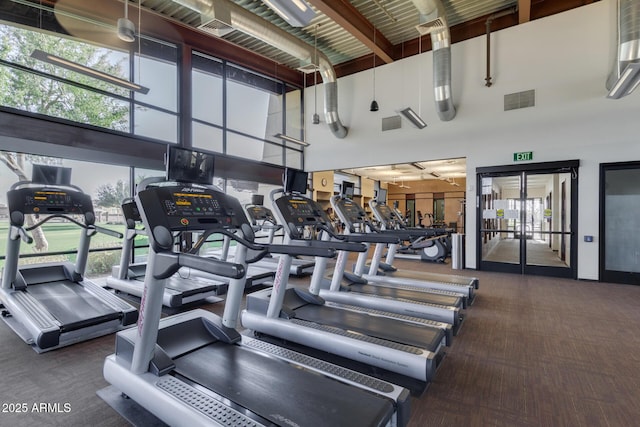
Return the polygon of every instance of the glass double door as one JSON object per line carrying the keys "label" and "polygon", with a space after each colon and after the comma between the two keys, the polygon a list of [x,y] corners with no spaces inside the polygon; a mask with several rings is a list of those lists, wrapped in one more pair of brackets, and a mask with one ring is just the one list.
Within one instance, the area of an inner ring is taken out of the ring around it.
{"label": "glass double door", "polygon": [[535,274],[562,277],[576,277],[575,261],[577,257],[574,249],[576,245],[574,229],[577,229],[577,165],[571,164],[544,168],[544,164],[528,165],[526,170],[507,170],[515,167],[496,168],[478,173],[478,187],[481,191],[478,202],[478,256],[481,270],[509,272],[523,274]]}

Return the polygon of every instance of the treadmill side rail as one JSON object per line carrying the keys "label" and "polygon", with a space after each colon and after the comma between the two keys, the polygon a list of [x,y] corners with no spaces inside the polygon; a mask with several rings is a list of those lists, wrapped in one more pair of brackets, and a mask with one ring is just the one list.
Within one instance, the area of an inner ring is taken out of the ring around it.
{"label": "treadmill side rail", "polygon": [[[426,382],[433,380],[441,358],[439,354],[444,352],[445,340],[439,345],[437,351],[431,352],[416,347],[402,346],[396,343],[389,343],[384,352],[384,357],[380,357],[383,340],[356,334],[351,337],[337,334],[335,331],[327,332],[323,330],[305,326],[303,322],[270,318],[244,310],[242,314],[242,325],[248,329],[276,337],[286,336],[287,340],[311,347],[374,366],[375,366]],[[356,339],[357,335],[362,339]]]}
{"label": "treadmill side rail", "polygon": [[[58,346],[60,341],[61,325],[37,299],[25,292],[21,291],[9,291],[3,296],[2,300],[12,317],[19,319],[22,326],[27,331],[27,337],[22,336],[29,344],[33,344],[42,349],[52,348]],[[19,331],[9,323],[17,333]]]}

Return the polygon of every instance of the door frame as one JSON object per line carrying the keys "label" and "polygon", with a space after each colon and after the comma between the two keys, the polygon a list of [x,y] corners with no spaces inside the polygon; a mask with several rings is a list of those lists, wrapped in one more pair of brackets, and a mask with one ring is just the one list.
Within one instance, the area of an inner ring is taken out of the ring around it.
{"label": "door frame", "polygon": [[605,224],[606,218],[606,212],[605,175],[607,171],[613,170],[636,169],[640,169],[640,161],[629,161],[631,162],[600,163],[599,189],[600,187],[599,202],[599,259],[599,281],[625,284],[640,285],[640,273],[626,272],[606,269],[606,228]]}
{"label": "door frame", "polygon": [[570,222],[571,226],[570,235],[570,241],[569,268],[562,268],[547,266],[535,266],[527,265],[525,245],[520,240],[520,263],[516,264],[482,261],[482,236],[485,231],[482,227],[483,223],[482,217],[481,194],[476,193],[476,234],[476,257],[478,270],[483,270],[505,272],[520,274],[527,274],[570,278],[577,279],[578,265],[578,172],[580,164],[580,160],[567,160],[550,162],[517,164],[476,168],[476,187],[480,193],[482,186],[482,175],[490,174],[507,175],[524,173],[525,180],[521,182],[521,200],[526,198],[526,194],[522,194],[526,188],[526,175],[537,173],[568,173],[572,174],[570,194]]}

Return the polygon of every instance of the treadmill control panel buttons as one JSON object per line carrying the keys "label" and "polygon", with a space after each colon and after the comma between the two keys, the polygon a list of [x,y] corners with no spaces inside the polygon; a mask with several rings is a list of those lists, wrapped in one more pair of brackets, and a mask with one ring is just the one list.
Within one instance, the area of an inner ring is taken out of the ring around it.
{"label": "treadmill control panel buttons", "polygon": [[86,199],[89,197],[83,193],[51,189],[25,188],[13,190],[9,193],[16,192],[9,198],[10,202],[9,210],[18,210],[22,211],[26,214],[47,214],[51,213],[60,214],[83,214],[86,212],[91,211],[92,207],[88,205]]}

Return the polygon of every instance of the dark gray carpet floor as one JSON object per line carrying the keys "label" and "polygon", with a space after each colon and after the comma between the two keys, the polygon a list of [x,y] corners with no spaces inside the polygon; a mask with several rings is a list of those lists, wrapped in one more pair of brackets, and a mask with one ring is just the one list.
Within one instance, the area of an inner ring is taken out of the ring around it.
{"label": "dark gray carpet floor", "polygon": [[[434,382],[423,396],[413,400],[410,426],[631,426],[640,423],[640,287],[634,286],[462,270],[454,273],[480,277],[480,286],[476,303],[467,310],[467,320],[452,346]],[[0,324],[0,426],[80,426],[107,427],[124,425],[125,421],[96,395],[96,391],[106,386],[101,370],[104,357],[113,351],[113,335],[38,355],[19,339],[4,323]],[[444,273],[451,272],[449,266],[398,260],[396,265]],[[220,314],[224,305],[219,303],[204,307]],[[25,413],[15,413],[16,407],[28,409]]]}

